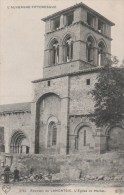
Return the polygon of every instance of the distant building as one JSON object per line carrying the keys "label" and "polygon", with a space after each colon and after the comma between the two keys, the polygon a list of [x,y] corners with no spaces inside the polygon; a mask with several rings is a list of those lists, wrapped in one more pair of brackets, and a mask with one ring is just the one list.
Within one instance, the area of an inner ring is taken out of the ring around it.
{"label": "distant building", "polygon": [[103,16],[82,3],[80,3],[42,19],[45,23],[45,40],[44,57],[43,78],[32,82],[34,89],[34,97],[33,102],[8,105],[0,105],[0,126],[1,152],[5,147],[5,152],[14,153],[28,153],[51,154],[70,154],[96,151],[99,152],[103,152],[110,150],[120,149],[124,139],[124,132],[120,124],[102,129],[97,129],[95,125],[89,119],[89,113],[93,111],[94,107],[93,99],[89,93],[93,88],[96,81],[96,78],[100,70],[105,64],[105,57],[110,58],[111,48],[111,28],[114,24]]}

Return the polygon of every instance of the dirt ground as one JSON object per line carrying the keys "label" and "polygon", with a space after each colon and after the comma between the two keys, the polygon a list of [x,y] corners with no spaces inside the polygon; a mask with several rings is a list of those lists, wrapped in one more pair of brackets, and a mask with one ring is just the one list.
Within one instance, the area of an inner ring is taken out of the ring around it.
{"label": "dirt ground", "polygon": [[[52,187],[53,185],[53,187],[62,186],[76,186],[87,187],[85,186],[92,187],[124,187],[124,181],[82,181],[78,180],[80,181],[65,181],[67,182],[61,181],[60,183],[60,181],[44,182],[17,182],[13,183],[15,182],[10,182],[9,185],[16,186],[48,186]],[[0,185],[3,185],[4,183],[5,182],[0,182]]]}

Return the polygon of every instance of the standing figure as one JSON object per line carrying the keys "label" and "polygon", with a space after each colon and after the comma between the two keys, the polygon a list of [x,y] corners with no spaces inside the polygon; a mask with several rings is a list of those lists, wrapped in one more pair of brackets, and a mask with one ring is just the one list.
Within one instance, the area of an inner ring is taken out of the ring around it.
{"label": "standing figure", "polygon": [[17,181],[19,181],[19,169],[18,171],[17,167],[15,167],[14,174],[14,182]]}
{"label": "standing figure", "polygon": [[10,170],[10,167],[8,165],[5,167],[4,174],[4,183],[9,183]]}

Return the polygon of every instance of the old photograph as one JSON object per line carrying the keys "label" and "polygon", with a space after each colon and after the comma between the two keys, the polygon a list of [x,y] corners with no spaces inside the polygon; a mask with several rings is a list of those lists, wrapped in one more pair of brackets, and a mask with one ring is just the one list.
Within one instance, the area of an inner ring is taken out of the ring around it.
{"label": "old photograph", "polygon": [[124,0],[118,0],[35,0],[0,0],[0,66],[0,194],[10,194],[65,195],[76,194],[93,195],[124,194]]}

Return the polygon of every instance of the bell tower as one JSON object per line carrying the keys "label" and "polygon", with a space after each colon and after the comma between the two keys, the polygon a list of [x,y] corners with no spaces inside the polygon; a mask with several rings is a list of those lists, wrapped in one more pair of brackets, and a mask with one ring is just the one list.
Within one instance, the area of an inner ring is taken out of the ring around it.
{"label": "bell tower", "polygon": [[47,17],[42,19],[45,23],[45,41],[44,60],[43,77],[46,78],[64,75],[67,74],[82,71],[83,69],[94,68],[98,66],[104,66],[105,62],[105,58],[110,56],[111,50],[111,28],[114,24],[103,16],[93,10],[84,4],[80,3],[69,8],[65,9]]}

